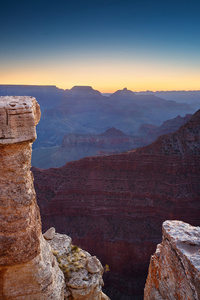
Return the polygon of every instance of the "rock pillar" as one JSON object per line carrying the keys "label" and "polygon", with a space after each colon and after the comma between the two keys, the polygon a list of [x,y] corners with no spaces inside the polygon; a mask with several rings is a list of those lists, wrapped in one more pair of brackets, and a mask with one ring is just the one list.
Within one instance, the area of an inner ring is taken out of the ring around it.
{"label": "rock pillar", "polygon": [[29,97],[0,97],[0,299],[15,299],[19,300],[24,299],[28,300],[36,299],[40,300],[51,299],[59,300],[64,299],[63,293],[64,279],[63,274],[59,268],[49,245],[42,236],[40,215],[36,200],[35,191],[33,185],[33,176],[30,170],[31,162],[32,144],[36,138],[36,132],[35,127],[39,121],[40,117],[40,108],[35,98]]}

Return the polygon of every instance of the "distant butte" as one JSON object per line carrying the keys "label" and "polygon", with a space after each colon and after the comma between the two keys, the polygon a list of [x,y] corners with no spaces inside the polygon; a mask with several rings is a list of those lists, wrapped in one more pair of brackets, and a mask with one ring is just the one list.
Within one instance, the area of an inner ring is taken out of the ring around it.
{"label": "distant butte", "polygon": [[108,136],[112,137],[117,136],[117,137],[122,136],[126,136],[122,131],[117,129],[113,127],[108,129],[103,133],[98,135],[101,136]]}
{"label": "distant butte", "polygon": [[99,91],[95,90],[90,86],[76,86],[72,87],[70,90],[66,91],[68,92],[68,95],[73,96],[80,97],[82,96],[87,97],[85,96],[89,97],[96,96],[94,97],[98,96],[102,96],[102,95]]}
{"label": "distant butte", "polygon": [[133,91],[129,90],[126,88],[122,89],[124,90],[118,90],[109,97],[130,97],[135,96],[135,93]]}

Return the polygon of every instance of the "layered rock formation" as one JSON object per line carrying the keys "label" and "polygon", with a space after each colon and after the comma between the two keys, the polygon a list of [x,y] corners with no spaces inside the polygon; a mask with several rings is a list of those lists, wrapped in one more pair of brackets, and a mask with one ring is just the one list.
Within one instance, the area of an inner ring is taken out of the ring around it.
{"label": "layered rock formation", "polygon": [[180,299],[185,299],[196,300],[200,299],[200,227],[194,227],[180,221],[165,221],[162,226],[163,234],[162,243],[158,245],[155,253],[151,258],[148,276],[145,288],[144,300],[157,300]]}
{"label": "layered rock formation", "polygon": [[103,264],[109,264],[111,270],[106,276],[106,286],[110,287],[109,296],[114,299],[133,299],[133,295],[142,295],[149,265],[150,255],[154,253],[156,246],[161,240],[161,231],[162,223],[167,219],[180,219],[193,225],[199,225],[200,205],[200,198],[199,194],[200,184],[200,110],[192,116],[191,120],[174,133],[165,135],[159,138],[155,142],[148,146],[121,154],[102,157],[91,157],[68,163],[62,168],[44,170],[34,169],[35,185],[45,230],[52,226],[56,227],[58,231],[73,236],[74,242],[93,254],[97,255]]}
{"label": "layered rock formation", "polygon": [[4,300],[9,299],[31,299],[29,300],[37,299],[41,300],[48,299],[62,300],[64,296],[64,277],[56,262],[49,245],[42,237],[40,216],[33,184],[32,172],[30,171],[31,163],[32,142],[36,139],[35,125],[39,122],[40,116],[40,109],[35,99],[30,97],[0,97],[0,188],[1,192],[0,199],[0,299]]}
{"label": "layered rock formation", "polygon": [[0,85],[0,96],[11,95],[30,95],[36,97],[40,105],[43,117],[37,128],[38,138],[33,147],[36,148],[57,146],[61,144],[63,136],[68,133],[95,134],[101,133],[107,129],[113,127],[117,128],[130,135],[135,134],[139,126],[144,123],[150,123],[158,126],[165,120],[176,117],[178,114],[183,115],[187,113],[194,113],[195,110],[187,104],[176,103],[175,101],[167,101],[152,95],[138,95],[125,89],[107,97],[103,96],[100,92],[96,91],[90,87],[86,87],[76,86],[69,90],[65,90],[59,89],[54,86],[40,86]]}
{"label": "layered rock formation", "polygon": [[66,162],[79,159],[84,157],[98,155],[105,155],[119,153],[125,151],[130,150],[137,147],[143,146],[147,144],[147,140],[145,137],[133,136],[126,135],[121,131],[114,128],[110,128],[103,133],[98,135],[90,134],[75,134],[71,133],[67,134],[63,137],[62,143],[59,147],[45,148],[41,148],[33,150],[32,164],[33,166],[46,169],[50,167],[60,167],[66,164]]}
{"label": "layered rock formation", "polygon": [[33,150],[32,161],[32,165],[39,168],[46,169],[52,167],[59,167],[64,166],[67,162],[80,159],[81,158],[91,156],[116,154],[137,148],[145,146],[151,143],[159,136],[168,133],[174,132],[181,126],[187,122],[193,116],[188,114],[184,117],[178,116],[176,118],[165,121],[161,126],[156,126],[149,124],[142,124],[138,130],[138,135],[127,135],[121,131],[113,127],[100,134],[79,134],[71,133],[64,135],[61,145],[54,147],[46,147],[35,149]]}

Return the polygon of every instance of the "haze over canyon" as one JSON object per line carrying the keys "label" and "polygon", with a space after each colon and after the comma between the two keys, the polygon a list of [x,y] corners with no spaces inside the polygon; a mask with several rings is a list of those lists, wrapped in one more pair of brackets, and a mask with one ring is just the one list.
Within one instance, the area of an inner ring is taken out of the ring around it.
{"label": "haze over canyon", "polygon": [[[111,153],[117,153],[146,145],[153,141],[157,137],[162,134],[174,131],[183,124],[181,118],[193,113],[197,110],[200,104],[200,91],[158,92],[135,93],[125,88],[114,93],[106,96],[95,90],[90,87],[85,86],[76,86],[69,90],[65,90],[59,89],[54,86],[32,86],[0,85],[0,95],[28,95],[35,96],[41,106],[42,117],[37,129],[38,137],[34,145],[32,162],[33,166],[44,168],[62,166],[68,161],[75,160],[86,156],[97,155],[103,155]],[[170,119],[176,119],[170,125],[166,123],[162,125],[162,123]],[[115,128],[112,133],[111,128]]]}
{"label": "haze over canyon", "polygon": [[76,243],[96,254],[104,264],[109,264],[111,270],[106,277],[107,294],[114,299],[134,299],[141,299],[146,278],[150,257],[153,253],[157,244],[161,241],[161,224],[167,219],[176,219],[185,221],[193,225],[199,225],[200,205],[199,196],[200,184],[199,172],[200,164],[200,111],[197,111],[189,121],[174,133],[164,135],[148,146],[120,154],[97,157],[91,157],[68,163],[63,167],[44,170],[33,168],[37,197],[41,212],[44,229],[53,225],[61,232],[66,232],[75,239]]}
{"label": "haze over canyon", "polygon": [[105,292],[112,299],[118,300],[142,299],[150,258],[154,252],[157,244],[161,242],[161,227],[163,221],[175,219],[187,222],[194,226],[199,225],[200,204],[199,200],[200,134],[200,111],[195,112],[200,105],[200,91],[145,92],[135,93],[127,89],[119,90],[113,94],[104,95],[90,87],[76,86],[69,90],[62,90],[52,86],[22,86],[0,85],[0,95],[25,95],[36,96],[42,112],[41,121],[38,126],[38,139],[34,148],[32,161],[35,187],[42,220],[43,231],[54,226],[58,232],[66,234],[72,237],[75,243],[99,258],[103,265],[109,264],[110,272],[105,274]]}

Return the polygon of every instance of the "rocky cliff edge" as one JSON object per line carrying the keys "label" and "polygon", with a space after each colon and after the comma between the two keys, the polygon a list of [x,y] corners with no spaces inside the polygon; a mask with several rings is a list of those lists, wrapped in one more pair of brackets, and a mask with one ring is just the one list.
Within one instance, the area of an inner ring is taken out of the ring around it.
{"label": "rocky cliff edge", "polygon": [[162,243],[158,245],[155,253],[151,258],[148,276],[145,287],[144,300],[157,300],[180,299],[185,299],[196,300],[200,299],[200,227],[195,227],[180,221],[165,221],[162,226],[163,234]]}

